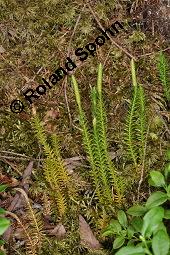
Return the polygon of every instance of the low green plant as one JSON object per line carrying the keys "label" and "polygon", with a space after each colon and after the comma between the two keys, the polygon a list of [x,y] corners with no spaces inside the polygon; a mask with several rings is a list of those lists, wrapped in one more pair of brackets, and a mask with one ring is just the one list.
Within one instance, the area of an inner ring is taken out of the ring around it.
{"label": "low green plant", "polygon": [[37,114],[33,111],[32,125],[35,132],[36,136],[43,147],[46,158],[44,164],[44,176],[48,190],[49,195],[57,206],[59,217],[63,217],[68,209],[69,202],[73,196],[76,196],[76,189],[74,183],[73,185],[73,180],[69,174],[64,164],[64,162],[61,156],[60,151],[60,147],[57,135],[56,134],[52,134],[50,138],[50,143],[49,141],[42,122],[40,120]]}
{"label": "low green plant", "polygon": [[166,165],[164,171],[164,175],[159,171],[150,171],[150,177],[149,182],[152,186],[163,189],[163,191],[159,191],[153,192],[147,200],[145,205],[135,205],[127,210],[128,217],[123,210],[119,210],[117,216],[118,220],[112,220],[107,228],[103,231],[103,236],[112,236],[115,238],[113,244],[113,250],[120,249],[114,255],[146,255],[144,254],[153,255],[170,255],[170,237],[168,231],[168,229],[165,224],[165,220],[170,220],[170,210],[166,208],[166,202],[170,200],[170,184],[168,184],[168,179],[170,176],[170,148],[167,152],[167,158],[169,162]]}
{"label": "low green plant", "polygon": [[[146,131],[147,124],[146,107],[146,102],[144,90],[142,86],[143,85],[138,84],[136,76],[135,65],[135,63],[133,59],[131,61],[131,72],[132,76],[133,92],[127,116],[125,122],[124,139],[124,143],[125,145],[128,158],[133,162],[135,168],[137,169],[138,164],[141,164],[143,160],[145,153]],[[135,174],[135,178],[137,177]]]}
{"label": "low green plant", "polygon": [[92,115],[92,128],[88,123],[81,105],[81,99],[77,82],[74,76],[72,74],[72,81],[76,98],[78,108],[79,116],[79,120],[82,131],[83,142],[91,167],[91,175],[96,192],[99,201],[102,205],[106,205],[113,204],[114,200],[121,204],[124,195],[125,183],[122,177],[117,175],[117,172],[115,167],[112,163],[109,157],[108,152],[107,135],[106,114],[103,101],[102,90],[102,64],[99,64],[98,71],[97,86],[91,89]]}
{"label": "low green plant", "polygon": [[164,95],[167,101],[170,101],[170,82],[169,73],[170,71],[168,66],[169,64],[168,65],[168,60],[164,53],[161,51],[159,55],[158,67],[160,79],[163,87]]}
{"label": "low green plant", "polygon": [[[6,230],[7,230],[10,225],[10,220],[8,220],[8,219],[4,217],[4,214],[7,212],[2,208],[0,208],[0,235],[3,235]],[[0,192],[4,192],[7,187],[7,185],[0,185]],[[0,239],[0,246],[4,244],[5,242],[5,241]],[[0,250],[0,255],[3,255],[4,253],[4,252]]]}

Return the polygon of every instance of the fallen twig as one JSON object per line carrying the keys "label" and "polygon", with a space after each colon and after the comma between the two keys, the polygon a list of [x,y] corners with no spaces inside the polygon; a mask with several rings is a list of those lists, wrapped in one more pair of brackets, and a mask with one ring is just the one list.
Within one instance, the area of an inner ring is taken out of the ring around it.
{"label": "fallen twig", "polygon": [[[138,56],[138,59],[151,55],[161,52],[159,51],[155,52],[152,52],[144,54]],[[164,51],[162,52],[169,50],[170,50],[170,47],[166,48],[160,51]]]}
{"label": "fallen twig", "polygon": [[[43,158],[38,159],[27,156],[25,157],[17,157],[5,155],[0,155],[0,158],[10,159],[17,160],[26,161],[30,161],[30,160],[34,162],[39,161],[44,161],[47,159]],[[74,162],[79,161],[86,160],[86,157],[82,156],[77,156],[73,157],[64,159],[65,165],[71,164],[75,165],[73,164],[77,164]],[[114,159],[117,155],[118,153],[114,151],[110,151],[109,154],[111,159]]]}

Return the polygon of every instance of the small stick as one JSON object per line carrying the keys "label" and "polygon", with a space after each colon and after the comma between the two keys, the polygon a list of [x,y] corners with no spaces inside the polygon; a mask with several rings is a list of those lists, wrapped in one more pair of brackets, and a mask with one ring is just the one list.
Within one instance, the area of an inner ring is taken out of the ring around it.
{"label": "small stick", "polygon": [[22,173],[17,169],[19,168],[15,167],[13,163],[8,161],[5,157],[2,161],[4,161],[6,163],[13,169],[21,176],[22,176]]}
{"label": "small stick", "polygon": [[31,245],[32,244],[33,245],[32,239],[31,238],[27,230],[20,220],[18,216],[15,214],[9,211],[6,211],[5,214],[8,215],[9,215],[16,220],[23,229]]}
{"label": "small stick", "polygon": [[[25,158],[19,157],[8,156],[2,155],[4,156],[0,155],[0,158],[11,159],[17,160],[36,161],[43,161],[47,159],[42,158],[38,159],[29,157]],[[73,166],[75,161],[79,161],[86,160],[86,157],[82,156],[77,156],[73,157],[64,159],[64,161],[66,165],[71,164],[73,164]],[[111,159],[113,159],[117,156],[117,152],[114,151],[110,151],[109,154]]]}
{"label": "small stick", "polygon": [[12,154],[17,156],[28,157],[28,156],[22,154],[9,151],[0,151],[0,153]]}
{"label": "small stick", "polygon": [[[161,52],[159,51],[155,52],[152,52],[141,55],[138,56],[138,58],[142,58],[146,56],[152,55],[156,53]],[[164,50],[160,50],[164,52],[165,51],[170,50],[170,47],[165,48]]]}
{"label": "small stick", "polygon": [[[30,157],[31,158],[25,157],[26,158],[22,157],[18,157],[10,156],[0,155],[0,159],[7,159],[11,160],[9,159],[20,160],[24,160],[28,161],[33,160],[34,161],[38,161],[39,159],[32,158]],[[43,160],[45,159],[41,159],[39,160]]]}

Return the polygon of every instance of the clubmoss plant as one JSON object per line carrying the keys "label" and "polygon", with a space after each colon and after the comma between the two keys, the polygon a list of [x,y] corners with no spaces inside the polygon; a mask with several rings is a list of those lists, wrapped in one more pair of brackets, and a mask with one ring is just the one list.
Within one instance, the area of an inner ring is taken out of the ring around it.
{"label": "clubmoss plant", "polygon": [[163,52],[161,51],[159,55],[158,69],[159,71],[160,79],[162,84],[165,97],[167,101],[170,101],[170,71],[168,67],[168,60]]}
{"label": "clubmoss plant", "polygon": [[79,115],[79,119],[82,130],[83,143],[91,166],[91,175],[97,196],[99,200],[102,205],[106,205],[113,204],[114,200],[121,204],[123,196],[125,185],[123,178],[117,175],[116,168],[112,163],[109,157],[108,152],[107,135],[106,120],[106,113],[104,107],[102,96],[102,65],[100,62],[98,69],[97,86],[91,89],[92,113],[93,120],[92,123],[92,128],[88,125],[86,117],[81,105],[81,99],[77,82],[75,77],[72,74],[72,81],[74,89]]}
{"label": "clubmoss plant", "polygon": [[75,187],[73,186],[73,182],[71,178],[68,173],[67,169],[65,168],[63,160],[60,154],[60,149],[57,136],[55,134],[51,135],[51,141],[50,145],[47,141],[47,136],[46,136],[44,128],[37,114],[35,114],[32,120],[33,128],[36,132],[36,136],[41,144],[42,144],[46,158],[44,165],[44,176],[48,186],[50,195],[53,199],[57,205],[59,216],[63,216],[68,208],[68,202],[76,193]]}
{"label": "clubmoss plant", "polygon": [[146,138],[147,120],[146,111],[146,103],[144,91],[143,87],[139,84],[137,83],[134,60],[132,58],[131,63],[131,69],[133,88],[133,94],[128,113],[126,120],[124,136],[125,145],[127,150],[127,154],[130,159],[131,159],[133,163],[135,168],[137,169],[138,164],[142,163],[144,155],[145,146]]}

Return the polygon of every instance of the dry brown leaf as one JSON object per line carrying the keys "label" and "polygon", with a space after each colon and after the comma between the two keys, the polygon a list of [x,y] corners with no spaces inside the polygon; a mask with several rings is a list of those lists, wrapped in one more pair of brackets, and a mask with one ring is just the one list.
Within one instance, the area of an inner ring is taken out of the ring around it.
{"label": "dry brown leaf", "polygon": [[92,232],[91,228],[90,227],[85,220],[80,214],[79,216],[79,226],[80,234],[81,244],[82,244],[89,247],[91,249],[92,249],[96,250],[101,248],[101,245]]}
{"label": "dry brown leaf", "polygon": [[57,239],[61,239],[60,240],[65,237],[66,231],[64,227],[60,222],[59,224],[52,229],[50,229],[47,231],[49,235],[52,235],[57,237]]}

